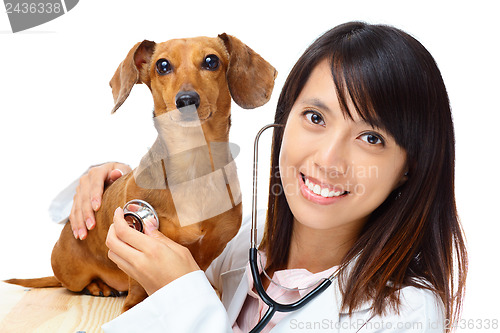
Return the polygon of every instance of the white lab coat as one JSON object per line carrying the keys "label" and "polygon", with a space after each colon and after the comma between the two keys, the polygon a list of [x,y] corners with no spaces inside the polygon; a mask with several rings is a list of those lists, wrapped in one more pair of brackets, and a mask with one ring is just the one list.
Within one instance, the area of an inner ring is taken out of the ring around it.
{"label": "white lab coat", "polygon": [[[133,308],[103,326],[104,332],[171,332],[180,333],[187,332],[198,333],[202,332],[213,333],[232,332],[231,327],[236,320],[249,291],[247,268],[251,218],[246,218],[243,222],[240,231],[226,247],[222,254],[212,263],[205,273],[198,271],[184,275],[162,288]],[[444,332],[444,307],[440,299],[430,291],[413,287],[406,287],[401,290],[401,305],[399,315],[392,311],[383,316],[372,317],[369,301],[353,312],[352,317],[340,310],[341,294],[336,279],[325,291],[301,309],[289,314],[272,329],[272,333],[289,332],[435,332]],[[259,212],[259,237],[262,237],[265,218],[264,212]],[[210,283],[222,292],[222,303],[218,298]]]}

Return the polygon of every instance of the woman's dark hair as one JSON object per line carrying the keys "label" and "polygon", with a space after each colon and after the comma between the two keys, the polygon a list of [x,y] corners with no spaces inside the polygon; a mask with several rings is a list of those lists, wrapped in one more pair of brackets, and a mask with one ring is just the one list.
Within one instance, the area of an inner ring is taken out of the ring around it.
{"label": "woman's dark hair", "polygon": [[[439,70],[432,56],[415,38],[393,27],[355,22],[350,22],[331,29],[311,44],[292,69],[285,83],[278,101],[275,123],[286,124],[289,113],[315,66],[323,60],[328,59],[342,111],[346,117],[353,118],[351,112],[357,112],[364,121],[391,134],[398,145],[406,151],[409,175],[407,181],[393,192],[370,216],[354,245],[344,258],[339,282],[343,296],[342,308],[351,312],[364,301],[372,300],[375,314],[383,314],[388,306],[398,308],[399,300],[397,290],[405,286],[415,286],[432,290],[440,297],[445,307],[447,320],[456,321],[460,314],[467,272],[467,256],[462,229],[457,216],[454,192],[454,174],[455,152],[454,131],[447,92]],[[267,270],[286,269],[293,226],[293,217],[284,193],[272,190],[282,185],[279,175],[279,158],[284,128],[274,129],[272,148],[270,186],[266,229],[261,247],[267,254]],[[348,274],[345,269],[350,260],[357,257]],[[356,110],[349,110],[347,106],[350,99]]]}

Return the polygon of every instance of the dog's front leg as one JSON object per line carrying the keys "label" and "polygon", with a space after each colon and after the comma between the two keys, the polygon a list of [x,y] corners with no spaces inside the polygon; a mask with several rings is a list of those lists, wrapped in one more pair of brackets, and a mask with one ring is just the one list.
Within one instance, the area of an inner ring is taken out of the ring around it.
{"label": "dog's front leg", "polygon": [[130,309],[142,301],[148,296],[145,290],[138,282],[133,279],[129,277],[129,285],[128,294],[125,300],[125,302],[122,309],[122,313]]}

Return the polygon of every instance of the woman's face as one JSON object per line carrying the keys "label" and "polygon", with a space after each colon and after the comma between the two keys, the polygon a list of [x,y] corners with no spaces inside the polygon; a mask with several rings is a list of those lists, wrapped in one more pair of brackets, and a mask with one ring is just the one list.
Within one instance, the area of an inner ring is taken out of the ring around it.
{"label": "woman's face", "polygon": [[329,64],[326,60],[316,66],[292,108],[284,132],[279,162],[281,180],[284,191],[296,223],[315,229],[353,228],[359,230],[373,211],[384,201],[393,190],[405,181],[405,152],[389,134],[364,122],[350,103],[349,108],[355,120],[344,117],[338,100]]}

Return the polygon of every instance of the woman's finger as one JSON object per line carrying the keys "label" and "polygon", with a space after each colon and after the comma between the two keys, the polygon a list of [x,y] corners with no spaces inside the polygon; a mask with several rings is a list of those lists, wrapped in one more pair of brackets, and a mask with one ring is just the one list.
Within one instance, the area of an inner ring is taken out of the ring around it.
{"label": "woman's finger", "polygon": [[151,243],[151,239],[146,235],[130,227],[124,218],[123,208],[118,207],[115,211],[113,219],[114,231],[116,235],[121,241],[126,243],[132,247],[142,252],[146,251],[150,247]]}
{"label": "woman's finger", "polygon": [[104,189],[104,183],[107,178],[109,169],[111,165],[105,164],[100,166],[90,169],[88,173],[89,179],[89,187],[90,203],[93,210],[96,211],[100,208],[103,193]]}
{"label": "woman's finger", "polygon": [[69,218],[71,227],[75,239],[83,239],[86,237],[87,233],[83,220],[83,216],[80,207],[80,201],[77,193],[74,197],[74,199]]}
{"label": "woman's finger", "polygon": [[74,235],[75,239],[78,239],[78,231],[80,226],[79,225],[77,215],[76,204],[76,200],[75,202],[76,194],[73,199],[73,204],[71,208],[71,213],[70,211],[69,219],[70,225]]}
{"label": "woman's finger", "polygon": [[132,275],[135,271],[135,270],[128,261],[121,257],[111,250],[109,250],[108,253],[108,258],[114,262],[120,269],[129,275]]}
{"label": "woman's finger", "polygon": [[145,234],[150,237],[152,237],[163,242],[164,243],[169,247],[173,249],[175,249],[179,247],[183,247],[183,246],[174,241],[162,233],[154,226],[148,223],[153,223],[148,221],[149,222],[146,222]]}
{"label": "woman's finger", "polygon": [[115,181],[124,175],[124,172],[120,169],[116,168],[109,172],[108,177],[106,183],[109,184],[113,183]]}
{"label": "woman's finger", "polygon": [[140,255],[140,252],[119,238],[116,233],[115,224],[112,224],[108,230],[108,234],[106,240],[106,245],[113,253],[115,259],[120,257],[120,262],[123,266],[123,262],[127,262],[129,266],[133,263],[137,261]]}
{"label": "woman's finger", "polygon": [[[84,176],[83,176],[80,181],[78,201],[78,208],[81,212],[82,222],[86,225],[81,227],[91,230],[95,227],[95,215],[91,205],[89,196],[90,190],[89,178]],[[84,231],[86,235],[86,230],[84,230]]]}

